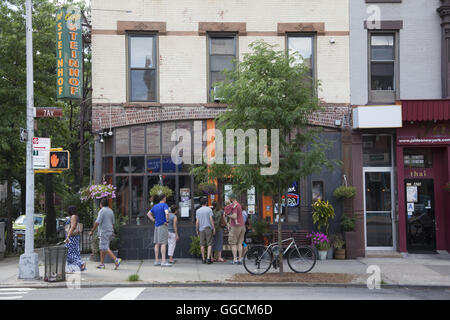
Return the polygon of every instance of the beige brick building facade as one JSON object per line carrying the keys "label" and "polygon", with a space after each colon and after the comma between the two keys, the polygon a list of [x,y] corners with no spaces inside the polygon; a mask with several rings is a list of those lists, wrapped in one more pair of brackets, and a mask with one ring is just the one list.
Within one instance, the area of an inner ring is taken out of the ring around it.
{"label": "beige brick building facade", "polygon": [[[325,0],[311,2],[306,0],[296,1],[265,0],[261,1],[216,1],[206,0],[184,1],[180,0],[164,1],[138,0],[123,1],[119,0],[92,0],[93,84],[93,131],[97,131],[102,127],[109,127],[109,104],[112,104],[112,122],[114,127],[139,122],[163,120],[158,118],[158,114],[165,118],[164,113],[187,113],[183,108],[194,108],[202,106],[208,108],[218,107],[208,101],[209,88],[208,81],[208,32],[228,31],[236,34],[238,55],[240,59],[249,49],[249,44],[257,40],[263,40],[269,43],[278,45],[280,50],[286,50],[287,35],[305,33],[314,35],[315,76],[322,83],[318,96],[333,109],[333,105],[340,106],[339,110],[330,110],[333,115],[331,121],[326,121],[322,124],[334,126],[334,119],[342,119],[342,107],[350,103],[349,78],[349,37],[348,0],[329,1]],[[127,44],[127,37],[130,32],[157,34],[157,101],[153,103],[131,103],[129,98]],[[217,111],[204,110],[208,116],[214,116]],[[163,108],[155,112],[154,107]],[[195,114],[199,111],[195,109],[191,113]],[[204,28],[200,25],[208,22]]]}
{"label": "beige brick building facade", "polygon": [[[180,257],[189,257],[190,236],[194,233],[193,221],[199,196],[196,184],[185,167],[173,165],[170,159],[170,131],[176,128],[188,129],[193,132],[214,126],[214,119],[227,108],[213,97],[213,77],[217,77],[216,62],[221,66],[227,65],[230,54],[241,60],[252,42],[261,40],[278,46],[278,50],[287,51],[289,47],[304,51],[304,60],[312,70],[313,77],[321,83],[318,95],[326,107],[326,111],[311,118],[311,124],[326,127],[322,138],[334,142],[329,158],[341,159],[341,129],[349,125],[350,104],[349,51],[349,0],[247,0],[169,0],[92,0],[92,73],[93,89],[92,132],[102,134],[96,140],[96,181],[106,180],[117,186],[117,209],[121,215],[129,217],[128,224],[122,231],[122,245],[119,253],[122,258],[135,259],[146,259],[154,256],[148,236],[153,230],[145,217],[149,207],[148,189],[161,181],[175,191],[171,203],[189,206],[181,210],[179,230],[181,239],[174,255]],[[341,184],[342,170],[338,169],[300,180],[293,177],[298,203],[288,210],[285,219],[292,223],[301,223],[304,230],[312,227],[310,206],[314,193],[331,198],[333,190]],[[246,203],[255,210],[255,216],[274,219],[274,205],[271,198],[265,197],[256,190],[256,204]],[[336,217],[341,215],[340,204],[336,203]]]}

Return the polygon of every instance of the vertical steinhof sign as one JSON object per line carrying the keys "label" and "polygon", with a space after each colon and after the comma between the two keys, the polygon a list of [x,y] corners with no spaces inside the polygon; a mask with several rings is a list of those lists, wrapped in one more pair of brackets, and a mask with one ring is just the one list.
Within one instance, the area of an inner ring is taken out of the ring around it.
{"label": "vertical steinhof sign", "polygon": [[57,88],[57,99],[82,99],[83,77],[83,73],[82,69],[83,65],[82,40],[81,14],[78,8],[69,7],[60,9],[56,12],[56,56]]}

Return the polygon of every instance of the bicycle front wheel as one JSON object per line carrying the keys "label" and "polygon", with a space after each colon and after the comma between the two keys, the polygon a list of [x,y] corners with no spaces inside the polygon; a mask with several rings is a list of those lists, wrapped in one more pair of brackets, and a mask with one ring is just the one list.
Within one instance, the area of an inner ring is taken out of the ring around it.
{"label": "bicycle front wheel", "polygon": [[273,259],[272,251],[268,248],[261,245],[257,245],[249,248],[244,257],[243,262],[244,268],[250,273],[256,275],[261,275],[265,273],[270,269]]}
{"label": "bicycle front wheel", "polygon": [[310,271],[315,266],[316,262],[316,256],[314,251],[310,247],[304,246],[299,246],[301,247],[293,248],[289,253],[287,261],[289,266],[294,272],[299,273],[306,273]]}

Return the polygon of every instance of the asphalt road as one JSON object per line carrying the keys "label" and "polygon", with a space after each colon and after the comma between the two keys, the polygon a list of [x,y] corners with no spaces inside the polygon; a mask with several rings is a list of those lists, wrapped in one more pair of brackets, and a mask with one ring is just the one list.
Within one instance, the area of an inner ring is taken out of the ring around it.
{"label": "asphalt road", "polygon": [[411,289],[403,288],[370,290],[363,288],[294,287],[153,287],[151,288],[99,288],[63,289],[58,288],[48,289],[0,289],[0,300],[204,300],[271,300],[450,300],[450,290],[432,289]]}

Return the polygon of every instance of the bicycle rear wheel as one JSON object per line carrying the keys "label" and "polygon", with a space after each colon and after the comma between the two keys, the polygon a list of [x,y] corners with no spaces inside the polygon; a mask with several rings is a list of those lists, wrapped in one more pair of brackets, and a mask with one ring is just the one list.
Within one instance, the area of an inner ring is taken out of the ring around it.
{"label": "bicycle rear wheel", "polygon": [[287,258],[288,265],[294,272],[299,273],[306,273],[310,271],[315,266],[316,262],[316,256],[314,251],[310,247],[304,246],[300,246],[292,249],[289,254]]}
{"label": "bicycle rear wheel", "polygon": [[267,248],[262,245],[257,245],[249,248],[244,257],[243,262],[244,268],[250,273],[256,275],[261,275],[265,273],[270,269],[273,259],[273,255],[271,249]]}

